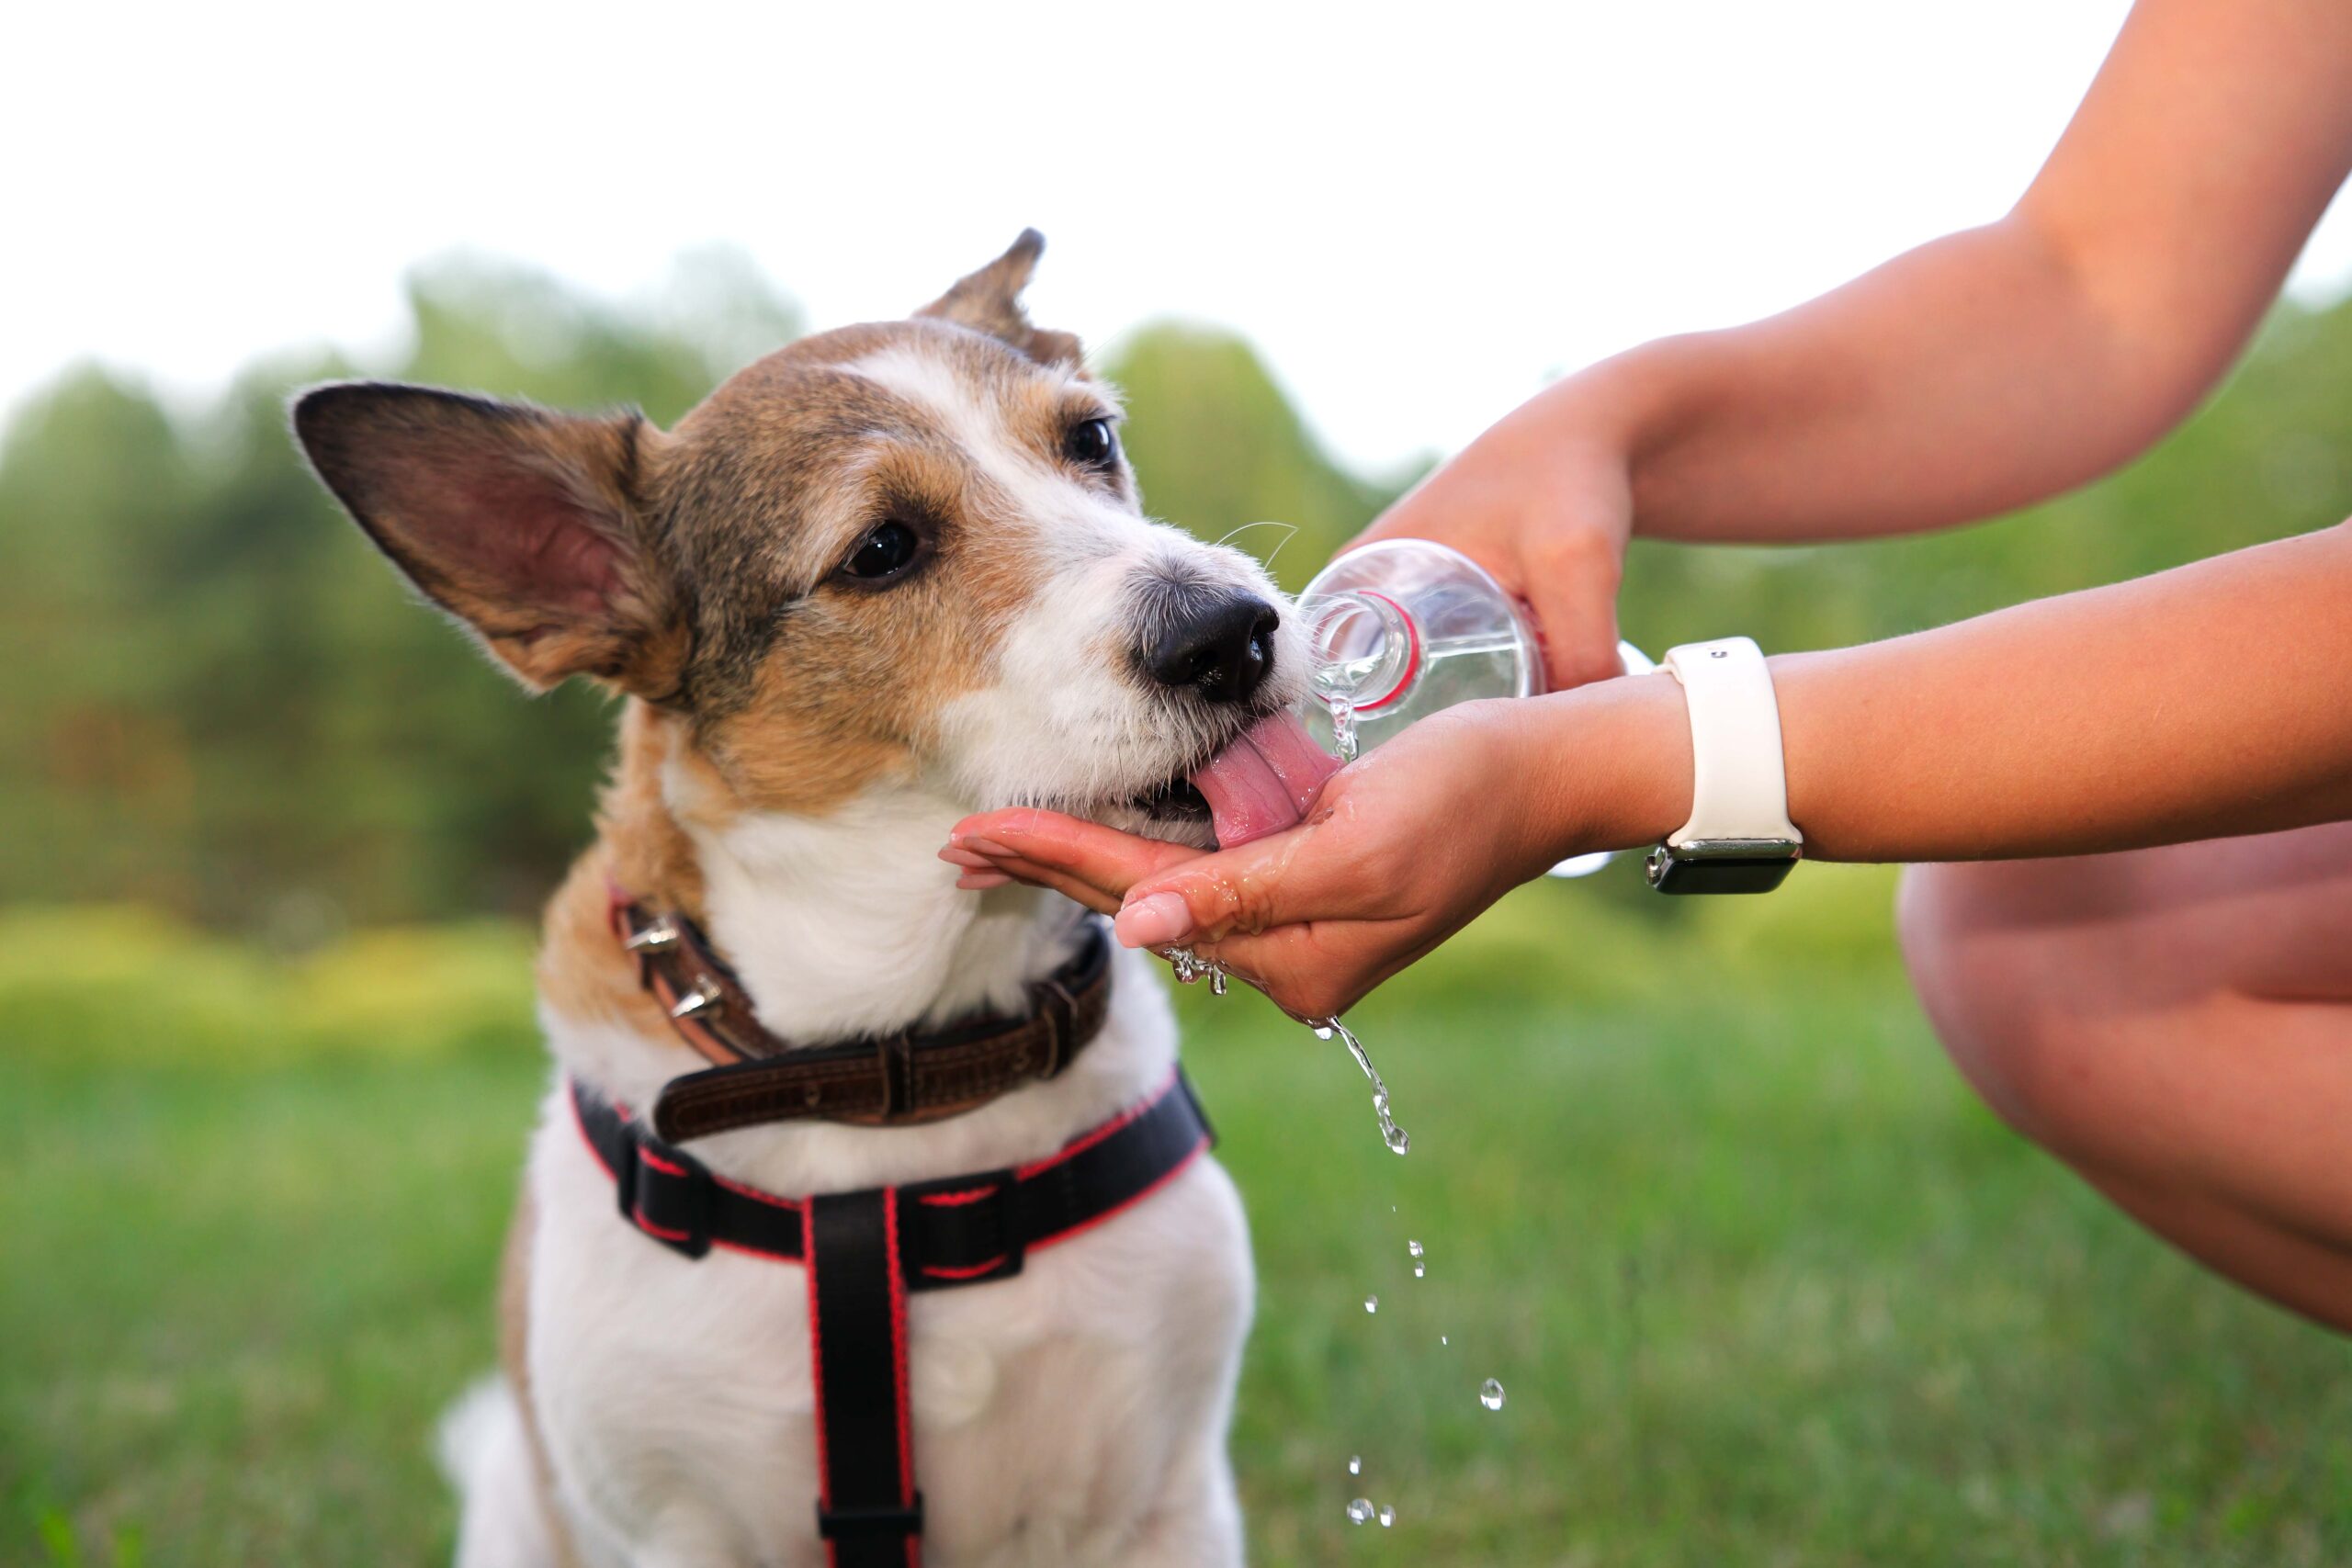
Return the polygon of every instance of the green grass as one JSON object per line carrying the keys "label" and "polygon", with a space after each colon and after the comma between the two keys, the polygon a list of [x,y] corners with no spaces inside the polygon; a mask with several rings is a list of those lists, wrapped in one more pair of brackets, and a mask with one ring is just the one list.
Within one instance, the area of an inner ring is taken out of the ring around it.
{"label": "green grass", "polygon": [[[1812,872],[1780,903],[1694,910],[1672,925],[1614,913],[1589,889],[1526,893],[1354,1018],[1391,1083],[1415,1152],[1389,1156],[1346,1057],[1251,998],[1186,996],[1190,1059],[1250,1208],[1262,1288],[1234,1439],[1258,1562],[2302,1564],[2352,1560],[2352,1381],[2343,1343],[2252,1301],[2169,1254],[1992,1121],[1953,1079],[1883,958],[1883,879]],[[277,959],[118,911],[0,918],[0,1562],[372,1564],[434,1561],[448,1549],[452,1507],[427,1454],[436,1410],[492,1358],[491,1279],[523,1137],[546,1069],[528,1026],[526,939],[510,929],[375,933],[305,960]],[[1347,1525],[1342,1505],[1359,1492],[1398,1508],[1395,1530]],[[1488,1375],[1510,1391],[1495,1415],[1475,1398]],[[1427,1245],[1429,1277],[1410,1278],[1406,1239]]]}

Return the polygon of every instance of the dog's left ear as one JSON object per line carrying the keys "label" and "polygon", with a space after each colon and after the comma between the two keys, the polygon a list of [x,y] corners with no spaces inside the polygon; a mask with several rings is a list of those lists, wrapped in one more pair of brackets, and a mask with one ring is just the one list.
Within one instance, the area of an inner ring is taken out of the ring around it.
{"label": "dog's left ear", "polygon": [[316,472],[368,535],[425,596],[453,617],[526,686],[540,692],[581,673],[658,703],[674,697],[683,672],[689,637],[645,513],[644,477],[665,437],[634,412],[590,418],[426,387],[380,383],[335,383],[310,389],[291,407],[294,429]]}
{"label": "dog's left ear", "polygon": [[1019,299],[1045,247],[1045,239],[1035,229],[1025,229],[1006,252],[984,267],[960,279],[943,297],[915,312],[917,316],[948,320],[994,336],[1042,364],[1079,364],[1082,359],[1081,344],[1074,334],[1033,327]]}

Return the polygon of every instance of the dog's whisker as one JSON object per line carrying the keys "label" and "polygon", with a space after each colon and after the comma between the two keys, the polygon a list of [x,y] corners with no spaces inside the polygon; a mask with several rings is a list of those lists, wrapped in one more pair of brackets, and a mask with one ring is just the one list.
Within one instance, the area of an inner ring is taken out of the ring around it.
{"label": "dog's whisker", "polygon": [[[1286,530],[1285,536],[1274,546],[1274,553],[1278,554],[1280,549],[1299,532],[1297,525],[1274,520],[1261,520],[1238,525],[1213,543],[1216,546],[1224,546],[1240,535],[1253,529],[1272,526]],[[1272,558],[1270,554],[1264,560],[1263,564],[1271,565]]]}

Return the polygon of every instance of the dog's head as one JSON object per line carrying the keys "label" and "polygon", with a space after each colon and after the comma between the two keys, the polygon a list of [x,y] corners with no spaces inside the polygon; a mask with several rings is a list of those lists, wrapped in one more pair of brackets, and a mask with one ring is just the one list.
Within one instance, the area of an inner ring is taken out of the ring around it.
{"label": "dog's head", "polygon": [[1258,562],[1147,518],[1117,435],[1121,412],[1111,389],[1087,375],[1074,337],[1032,327],[1018,299],[1043,245],[1034,231],[908,321],[841,329],[796,343],[741,371],[666,434],[635,414],[574,416],[439,389],[371,383],[320,386],[294,403],[294,427],[317,472],[386,556],[533,690],[584,674],[679,716],[693,747],[745,807],[816,814],[893,780],[935,787],[967,807],[1038,804],[1167,838],[1212,842],[1207,808],[1187,777],[1305,693],[1302,643]]}

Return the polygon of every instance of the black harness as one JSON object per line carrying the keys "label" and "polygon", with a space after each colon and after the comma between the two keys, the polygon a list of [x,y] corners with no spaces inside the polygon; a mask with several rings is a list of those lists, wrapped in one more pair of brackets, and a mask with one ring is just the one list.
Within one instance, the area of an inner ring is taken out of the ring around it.
{"label": "black harness", "polygon": [[570,1096],[584,1141],[615,1182],[620,1213],[649,1237],[692,1259],[717,1247],[806,1268],[820,1475],[816,1523],[834,1568],[919,1568],[924,1508],[915,1478],[908,1404],[906,1300],[909,1292],[957,1288],[1018,1275],[1027,1254],[1075,1235],[1156,1190],[1214,1143],[1214,1134],[1185,1077],[1176,1071],[1152,1096],[1049,1156],[1028,1164],[952,1179],[791,1200],[720,1178],[574,1078]]}

